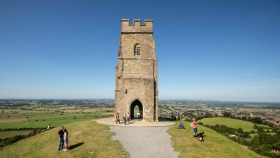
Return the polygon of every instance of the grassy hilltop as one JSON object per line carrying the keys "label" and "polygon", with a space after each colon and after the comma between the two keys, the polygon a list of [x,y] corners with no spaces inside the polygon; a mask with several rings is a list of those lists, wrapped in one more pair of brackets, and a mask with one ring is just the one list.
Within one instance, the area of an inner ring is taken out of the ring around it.
{"label": "grassy hilltop", "polygon": [[[65,152],[61,151],[57,151],[58,137],[58,133],[59,127],[50,130],[20,141],[2,148],[0,150],[0,155],[4,158],[9,157],[13,158],[24,157],[39,157],[37,158],[46,157],[81,157],[116,158],[129,157],[129,155],[118,141],[112,141],[111,138],[114,134],[110,132],[108,126],[99,124],[91,120],[69,124],[65,126],[69,132],[69,139],[72,150]],[[190,122],[183,121],[186,129],[182,130],[177,128],[180,122],[176,122],[176,124],[167,131],[172,137],[172,145],[176,151],[180,152],[180,157],[183,158],[187,157],[196,158],[204,157],[211,158],[225,158],[223,157],[236,158],[242,157],[251,158],[256,158],[263,157],[245,147],[208,128],[201,126],[198,128],[200,132],[204,131],[206,135],[205,142],[199,142],[197,139],[193,138],[193,132],[190,126]]]}
{"label": "grassy hilltop", "polygon": [[57,157],[91,157],[106,158],[113,157],[117,158],[122,157],[128,157],[128,153],[124,149],[121,144],[117,141],[112,141],[111,138],[114,134],[109,131],[109,127],[105,125],[98,124],[94,121],[84,121],[82,122],[78,122],[66,125],[66,127],[69,133],[69,139],[70,145],[72,149],[70,151],[64,152],[61,150],[57,152],[58,139],[59,141],[58,134],[59,127],[50,130],[42,133],[7,146],[0,149],[0,153],[1,157],[6,158],[17,158],[22,157],[26,158],[30,157],[34,158]]}
{"label": "grassy hilltop", "polygon": [[177,129],[180,122],[178,121],[175,125],[168,130],[169,133],[172,137],[172,145],[176,151],[180,152],[180,157],[185,158],[189,157],[194,158],[199,158],[203,157],[212,158],[239,158],[243,157],[250,158],[256,158],[263,157],[258,154],[250,150],[245,146],[243,146],[233,141],[228,139],[224,136],[208,128],[202,126],[198,126],[199,133],[200,132],[204,131],[206,136],[204,137],[205,142],[199,142],[199,140],[193,137],[193,131],[190,125],[192,123],[183,121],[184,126],[185,125],[186,129]]}

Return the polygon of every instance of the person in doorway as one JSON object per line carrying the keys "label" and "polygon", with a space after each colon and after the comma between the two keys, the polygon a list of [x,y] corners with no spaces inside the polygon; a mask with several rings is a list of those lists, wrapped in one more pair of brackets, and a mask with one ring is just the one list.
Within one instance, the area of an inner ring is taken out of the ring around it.
{"label": "person in doorway", "polygon": [[61,148],[62,150],[64,146],[64,126],[61,126],[61,128],[58,133],[59,137],[58,152]]}
{"label": "person in doorway", "polygon": [[127,117],[125,113],[123,117],[124,123],[126,126]]}
{"label": "person in doorway", "polygon": [[69,142],[68,135],[68,131],[64,128],[63,132],[64,131],[63,137],[64,139],[64,149],[62,150],[67,151],[69,150]]}
{"label": "person in doorway", "polygon": [[143,119],[143,113],[144,112],[140,111],[140,119]]}
{"label": "person in doorway", "polygon": [[140,112],[138,112],[137,114],[138,122],[140,119]]}
{"label": "person in doorway", "polygon": [[198,130],[197,129],[197,124],[199,123],[199,119],[197,122],[195,118],[192,119],[193,121],[191,125],[193,129],[194,133],[194,136],[196,136]]}

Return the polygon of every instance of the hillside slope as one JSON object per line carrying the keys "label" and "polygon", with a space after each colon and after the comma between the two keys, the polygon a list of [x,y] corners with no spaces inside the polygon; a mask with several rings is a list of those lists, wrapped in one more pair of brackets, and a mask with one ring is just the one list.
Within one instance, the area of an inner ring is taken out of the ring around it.
{"label": "hillside slope", "polygon": [[199,140],[193,137],[193,131],[190,126],[190,122],[183,121],[184,126],[185,124],[186,129],[177,129],[179,122],[168,130],[169,133],[172,137],[172,144],[175,150],[176,151],[180,152],[180,157],[184,158],[189,157],[198,158],[202,157],[213,158],[239,158],[243,157],[250,158],[256,158],[263,157],[256,153],[248,149],[248,148],[228,139],[224,136],[208,128],[202,126],[198,126],[198,131],[200,132],[204,131],[206,135],[203,142],[199,142]]}
{"label": "hillside slope", "polygon": [[[255,132],[258,130],[254,129],[254,127],[255,124],[251,122],[243,120],[234,119],[232,118],[218,117],[215,117],[211,118],[205,118],[200,121],[205,125],[207,125],[214,126],[218,124],[220,125],[224,125],[231,128],[235,128],[236,129],[241,128],[246,132],[251,132],[253,129]],[[258,125],[269,129],[271,127],[264,125]]]}
{"label": "hillside slope", "polygon": [[83,121],[85,122],[80,122],[69,124],[65,126],[69,133],[70,150],[66,152],[62,151],[63,150],[58,151],[57,148],[59,138],[58,137],[58,132],[59,128],[55,128],[37,135],[20,141],[14,144],[5,147],[0,149],[0,153],[1,157],[6,158],[15,158],[22,157],[26,158],[30,157],[34,158],[49,157],[64,157],[62,158],[71,157],[102,157],[106,158],[111,157],[128,157],[128,153],[127,153],[119,142],[110,140],[113,133],[108,131],[109,127],[108,126],[99,124],[94,121]]}

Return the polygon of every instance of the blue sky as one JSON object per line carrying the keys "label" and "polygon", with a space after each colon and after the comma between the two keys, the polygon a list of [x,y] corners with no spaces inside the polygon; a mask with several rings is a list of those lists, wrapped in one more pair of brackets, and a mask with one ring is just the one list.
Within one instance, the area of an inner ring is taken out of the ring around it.
{"label": "blue sky", "polygon": [[280,0],[234,0],[230,1],[218,0],[195,0],[189,1],[177,0],[169,1],[165,0],[159,1],[145,0],[141,1],[125,0],[114,1],[104,0],[100,1],[88,0],[75,1],[67,0],[51,0],[47,1],[39,0],[1,0],[0,5],[0,98],[114,98],[115,80],[115,69],[119,44],[121,22],[121,18],[136,19],[154,19],[154,37],[156,41],[156,51],[159,62],[159,99],[190,99],[213,100],[246,101],[259,101],[280,102]]}

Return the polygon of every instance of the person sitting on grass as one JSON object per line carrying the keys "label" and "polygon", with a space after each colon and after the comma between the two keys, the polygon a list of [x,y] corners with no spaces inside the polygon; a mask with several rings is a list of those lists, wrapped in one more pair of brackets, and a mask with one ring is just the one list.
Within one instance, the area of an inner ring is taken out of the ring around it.
{"label": "person sitting on grass", "polygon": [[179,129],[185,129],[185,128],[182,122],[179,124],[178,130]]}

